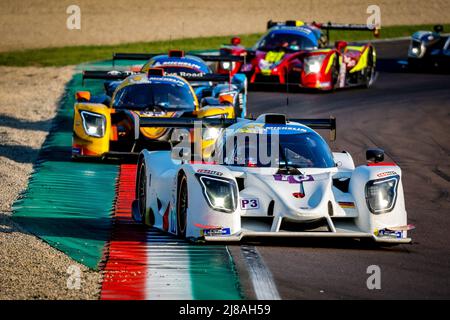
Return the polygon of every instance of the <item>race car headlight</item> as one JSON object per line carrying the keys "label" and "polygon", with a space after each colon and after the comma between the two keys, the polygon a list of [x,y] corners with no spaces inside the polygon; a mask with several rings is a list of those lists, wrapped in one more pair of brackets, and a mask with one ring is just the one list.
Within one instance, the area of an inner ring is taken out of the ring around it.
{"label": "race car headlight", "polygon": [[197,175],[203,190],[203,193],[210,207],[215,210],[230,213],[234,212],[236,210],[237,196],[237,189],[235,183],[231,180],[202,175]]}
{"label": "race car headlight", "polygon": [[399,176],[394,176],[392,177],[369,181],[366,185],[365,191],[366,195],[366,202],[369,209],[372,213],[377,214],[388,212],[394,208],[397,196],[397,189],[399,180]]}
{"label": "race car headlight", "polygon": [[304,69],[306,74],[313,73],[319,73],[326,55],[320,54],[318,55],[314,55],[306,57],[304,61]]}
{"label": "race car headlight", "polygon": [[416,58],[420,58],[424,56],[426,49],[424,45],[421,41],[413,40],[412,39],[410,46],[408,54],[411,57]]}
{"label": "race car headlight", "polygon": [[226,70],[232,70],[234,68],[234,64],[233,62],[225,61],[220,63],[221,69]]}
{"label": "race car headlight", "polygon": [[106,120],[104,115],[99,114],[86,111],[82,111],[80,112],[82,120],[83,126],[83,127],[87,135],[95,137],[103,137],[105,133],[105,130]]}

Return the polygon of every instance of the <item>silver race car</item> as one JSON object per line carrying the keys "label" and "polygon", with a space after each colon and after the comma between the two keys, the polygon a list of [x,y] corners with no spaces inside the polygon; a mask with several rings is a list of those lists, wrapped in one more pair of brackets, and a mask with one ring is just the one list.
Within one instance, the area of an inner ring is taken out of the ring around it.
{"label": "silver race car", "polygon": [[[407,224],[402,182],[402,170],[394,163],[384,162],[384,152],[379,149],[371,149],[366,152],[367,162],[356,167],[350,154],[346,152],[331,152],[327,143],[314,129],[329,129],[335,137],[336,119],[301,119],[288,121],[283,114],[264,114],[254,120],[244,119],[205,119],[201,125],[198,137],[205,136],[204,131],[213,128],[218,136],[214,150],[209,153],[210,159],[201,158],[192,149],[192,143],[186,139],[168,151],[141,151],[137,168],[136,199],[133,203],[133,217],[137,220],[179,236],[194,240],[219,241],[238,241],[245,237],[334,237],[367,238],[379,242],[395,244],[412,242],[406,233],[413,227]],[[197,120],[181,119],[170,122],[160,123],[158,119],[143,119],[141,126],[171,126],[181,128],[193,127]]]}

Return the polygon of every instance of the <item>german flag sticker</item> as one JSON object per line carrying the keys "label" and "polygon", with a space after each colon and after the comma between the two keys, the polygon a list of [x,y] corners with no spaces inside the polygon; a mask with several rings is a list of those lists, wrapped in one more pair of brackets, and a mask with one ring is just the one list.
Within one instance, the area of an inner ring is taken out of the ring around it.
{"label": "german flag sticker", "polygon": [[345,209],[346,208],[354,209],[355,208],[355,204],[352,202],[338,202],[341,207]]}

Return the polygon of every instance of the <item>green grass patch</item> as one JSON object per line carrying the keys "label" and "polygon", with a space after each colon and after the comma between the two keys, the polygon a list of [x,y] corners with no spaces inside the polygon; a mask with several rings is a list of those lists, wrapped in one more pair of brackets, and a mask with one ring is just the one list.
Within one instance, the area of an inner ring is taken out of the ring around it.
{"label": "green grass patch", "polygon": [[[230,36],[223,36],[219,37],[207,37],[183,39],[168,41],[162,41],[129,43],[117,45],[70,46],[38,49],[31,49],[7,52],[0,53],[0,65],[13,66],[58,66],[73,65],[92,61],[110,59],[113,52],[166,52],[170,49],[182,49],[186,51],[215,49],[220,47],[222,43],[229,43]],[[391,38],[409,36],[414,32],[420,30],[432,30],[433,25],[413,25],[409,26],[393,26],[381,28],[381,38]],[[363,31],[330,31],[330,44],[337,40],[355,41],[376,39],[372,33]],[[259,38],[263,34],[251,34],[247,35],[240,35],[244,46],[251,47]],[[443,30],[450,30],[450,24],[445,24]]]}

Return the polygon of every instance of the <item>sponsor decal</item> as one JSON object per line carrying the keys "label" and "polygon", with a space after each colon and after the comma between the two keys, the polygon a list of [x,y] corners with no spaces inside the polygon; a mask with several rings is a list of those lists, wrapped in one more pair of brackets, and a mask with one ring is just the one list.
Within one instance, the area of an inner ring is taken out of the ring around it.
{"label": "sponsor decal", "polygon": [[338,202],[341,207],[344,208],[349,208],[353,209],[355,208],[355,204],[352,202]]}
{"label": "sponsor decal", "polygon": [[205,73],[191,72],[180,71],[180,72],[165,73],[167,74],[165,75],[172,76],[176,76],[196,78],[201,78],[206,75]]}
{"label": "sponsor decal", "polygon": [[214,228],[212,229],[203,229],[201,232],[202,236],[219,236],[230,235],[231,233],[231,229],[229,228]]}
{"label": "sponsor decal", "polygon": [[72,150],[72,154],[79,154],[77,155],[81,154],[81,148],[79,148],[73,147]]}
{"label": "sponsor decal", "polygon": [[300,27],[296,26],[283,26],[283,30],[293,30],[298,31],[300,32],[308,35],[312,33],[312,30],[307,27],[301,26]]}
{"label": "sponsor decal", "polygon": [[273,131],[277,131],[285,133],[304,133],[308,132],[308,130],[300,126],[291,125],[287,126],[272,126],[274,125],[266,126],[265,124],[261,123],[254,123],[247,125],[239,129],[237,132],[242,133],[265,133]]}
{"label": "sponsor decal", "polygon": [[154,65],[157,66],[161,66],[159,65],[166,66],[173,66],[184,67],[188,67],[197,69],[201,69],[201,67],[200,65],[188,62],[180,61],[164,61],[161,63],[159,62]]}
{"label": "sponsor decal", "polygon": [[396,163],[392,162],[378,162],[374,163],[368,163],[367,166],[397,166]]}
{"label": "sponsor decal", "polygon": [[212,170],[206,169],[199,169],[195,172],[203,174],[207,174],[219,176],[223,176],[223,173],[219,171]]}
{"label": "sponsor decal", "polygon": [[380,237],[386,237],[399,239],[404,237],[404,234],[402,230],[392,230],[385,228],[380,230],[376,229],[375,230],[374,232],[375,236]]}
{"label": "sponsor decal", "polygon": [[296,192],[292,194],[294,197],[298,199],[299,198],[304,198],[305,196],[304,191],[301,183],[300,185],[300,190],[301,188],[302,192]]}
{"label": "sponsor decal", "polygon": [[241,201],[241,208],[242,210],[246,210],[259,209],[259,199],[255,198],[242,198]]}
{"label": "sponsor decal", "polygon": [[130,71],[122,71],[112,70],[107,73],[108,75],[112,75],[115,76],[124,74],[125,75],[131,75],[136,74],[136,72]]}
{"label": "sponsor decal", "polygon": [[377,177],[381,178],[390,176],[395,175],[396,175],[398,174],[394,171],[389,171],[385,172],[379,173],[378,172]]}
{"label": "sponsor decal", "polygon": [[313,176],[309,175],[299,175],[297,176],[291,175],[275,174],[274,177],[275,181],[286,181],[290,183],[291,184],[299,184],[306,181],[314,181],[314,180]]}
{"label": "sponsor decal", "polygon": [[185,82],[174,78],[164,77],[148,77],[149,82],[154,81],[161,82],[169,82],[182,86],[186,85],[185,84]]}
{"label": "sponsor decal", "polygon": [[131,78],[128,80],[130,84],[145,83],[146,81],[146,77],[145,77],[141,75],[135,75],[135,76]]}
{"label": "sponsor decal", "polygon": [[239,131],[236,132],[241,133],[258,133],[262,132],[264,124],[260,123],[254,123],[245,126],[237,130]]}
{"label": "sponsor decal", "polygon": [[304,133],[308,131],[308,130],[299,126],[268,126],[263,128],[265,129],[263,130],[271,131],[275,130],[280,131],[291,131],[300,132]]}
{"label": "sponsor decal", "polygon": [[306,27],[300,27],[299,26],[298,31],[302,32],[306,34],[311,34],[312,32],[313,31]]}

